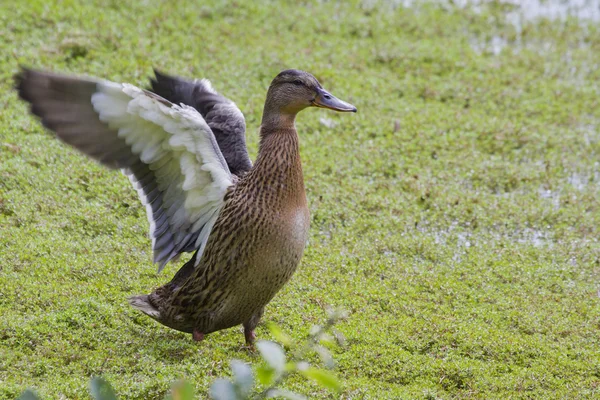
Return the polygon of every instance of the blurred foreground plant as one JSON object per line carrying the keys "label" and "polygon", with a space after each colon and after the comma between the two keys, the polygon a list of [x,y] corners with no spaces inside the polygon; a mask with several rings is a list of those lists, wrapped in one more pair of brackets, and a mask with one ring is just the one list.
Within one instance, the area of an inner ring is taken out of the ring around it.
{"label": "blurred foreground plant", "polygon": [[[221,378],[215,381],[211,387],[210,393],[212,398],[216,400],[233,400],[256,399],[279,397],[295,400],[307,398],[301,395],[281,388],[281,384],[292,374],[300,374],[309,379],[316,381],[320,386],[335,391],[341,390],[341,385],[335,375],[330,371],[334,366],[334,361],[328,347],[335,343],[344,345],[344,336],[333,327],[339,320],[345,318],[346,314],[342,311],[330,311],[326,323],[321,326],[313,326],[307,341],[294,346],[292,340],[278,326],[271,324],[269,328],[274,337],[286,347],[290,349],[287,354],[281,346],[273,342],[267,341],[258,341],[257,347],[265,363],[256,368],[256,381],[250,365],[238,360],[231,360],[231,366],[233,375],[231,380]],[[324,368],[319,368],[310,364],[306,359],[317,353]],[[265,388],[257,393],[256,388],[257,381]]]}
{"label": "blurred foreground plant", "polygon": [[[345,341],[344,336],[334,328],[335,323],[346,317],[346,313],[342,311],[328,311],[328,319],[324,325],[313,326],[308,337],[304,342],[294,345],[290,337],[274,324],[268,326],[272,334],[288,351],[276,343],[264,340],[258,341],[256,345],[263,361],[254,371],[249,364],[237,359],[231,359],[232,379],[219,378],[210,386],[210,396],[215,400],[240,400],[261,399],[277,397],[293,400],[307,399],[303,395],[292,392],[281,387],[285,380],[293,374],[299,374],[314,381],[321,386],[336,392],[341,390],[341,384],[331,370],[335,365],[329,347],[336,344],[343,346]],[[90,393],[94,400],[117,400],[116,394],[108,382],[99,376],[90,380]],[[174,384],[170,393],[166,396],[164,400],[196,400],[192,384],[181,381]],[[29,389],[19,396],[18,400],[41,400],[35,392]],[[314,366],[306,360],[316,355],[320,358],[321,367]]]}

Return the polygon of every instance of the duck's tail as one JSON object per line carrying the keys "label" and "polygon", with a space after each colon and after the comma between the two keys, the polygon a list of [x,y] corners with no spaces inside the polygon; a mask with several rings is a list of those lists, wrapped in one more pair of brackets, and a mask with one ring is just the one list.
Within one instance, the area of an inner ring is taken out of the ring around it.
{"label": "duck's tail", "polygon": [[148,295],[139,295],[137,296],[132,296],[128,298],[128,300],[131,306],[141,311],[152,318],[160,321],[161,315],[159,309],[154,306],[150,300]]}

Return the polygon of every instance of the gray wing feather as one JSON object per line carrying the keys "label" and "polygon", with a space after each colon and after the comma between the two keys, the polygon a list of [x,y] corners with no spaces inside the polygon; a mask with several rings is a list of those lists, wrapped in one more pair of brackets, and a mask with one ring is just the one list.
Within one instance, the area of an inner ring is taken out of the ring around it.
{"label": "gray wing feather", "polygon": [[178,77],[170,76],[155,70],[155,79],[150,79],[153,92],[175,104],[185,104],[195,108],[203,117],[213,132],[220,149],[232,174],[239,176],[251,170],[252,164],[247,151],[245,135],[245,119],[238,107],[230,100],[214,91],[208,80],[191,81]]}
{"label": "gray wing feather", "polygon": [[[118,136],[118,129],[112,129],[101,120],[91,101],[92,97],[98,90],[99,81],[30,70],[24,68],[16,77],[16,88],[21,98],[30,103],[32,113],[39,117],[44,126],[55,132],[57,137],[110,168],[123,170],[137,190],[147,209],[153,242],[154,262],[159,263],[159,271],[169,261],[177,257],[180,253],[197,250],[198,245],[197,240],[203,227],[190,231],[190,226],[176,225],[173,221],[175,212],[181,211],[184,198],[165,198],[171,185],[177,183],[180,177],[176,176],[167,181],[172,183],[165,185],[159,174],[173,174],[169,168],[160,169],[171,160],[164,156],[162,160],[150,165],[143,162],[144,154],[135,154],[131,145]],[[209,138],[216,149],[215,155],[227,170],[226,164],[214,138]],[[171,106],[169,102],[159,99],[164,105]]]}
{"label": "gray wing feather", "polygon": [[21,73],[16,76],[17,89],[20,97],[30,103],[32,113],[39,117],[43,125],[56,133],[57,137],[63,141],[77,148],[111,169],[125,168],[132,164],[137,158],[123,139],[119,138],[117,132],[109,130],[106,125],[98,119],[98,115],[93,108],[90,100],[96,89],[97,81],[75,78],[23,69]]}

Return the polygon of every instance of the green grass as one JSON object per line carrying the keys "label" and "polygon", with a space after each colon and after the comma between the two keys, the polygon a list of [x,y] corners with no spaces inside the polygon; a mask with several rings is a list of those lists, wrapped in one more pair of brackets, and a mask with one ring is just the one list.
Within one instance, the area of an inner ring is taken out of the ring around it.
{"label": "green grass", "polygon": [[[596,23],[569,18],[558,20],[524,20],[517,26],[510,17],[515,8],[495,1],[478,7],[424,4],[404,8],[381,1],[268,2],[186,1],[169,2],[68,1],[32,1],[0,5],[0,399],[12,399],[30,385],[45,399],[86,398],[89,377],[106,376],[122,398],[159,399],[176,379],[186,378],[204,395],[213,379],[228,373],[228,359],[259,360],[242,348],[243,337],[238,328],[212,334],[199,345],[188,336],[161,326],[127,306],[128,295],[146,293],[169,279],[178,267],[174,265],[158,276],[152,264],[145,212],[125,176],[102,168],[47,135],[10,88],[19,64],[145,85],[153,65],[173,74],[211,78],[216,89],[233,99],[245,113],[251,154],[256,155],[258,126],[268,83],[280,70],[293,67],[312,71],[333,94],[358,106],[357,115],[341,115],[321,110],[304,110],[297,121],[312,221],[310,243],[296,275],[268,307],[263,321],[276,322],[298,342],[307,336],[311,324],[323,321],[327,305],[347,309],[351,316],[338,327],[349,339],[346,347],[335,350],[336,370],[345,387],[337,397],[302,379],[291,380],[288,388],[316,398],[444,398],[597,398],[600,394],[600,245],[598,241],[600,222],[600,29]],[[268,329],[260,325],[258,336],[271,339]],[[492,43],[504,44],[497,52]]]}

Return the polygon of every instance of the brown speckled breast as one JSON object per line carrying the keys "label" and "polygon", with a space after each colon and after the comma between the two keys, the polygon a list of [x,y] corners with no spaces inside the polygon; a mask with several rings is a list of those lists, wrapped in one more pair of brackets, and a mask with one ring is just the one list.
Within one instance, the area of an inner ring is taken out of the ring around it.
{"label": "brown speckled breast", "polygon": [[299,264],[307,240],[309,219],[298,146],[298,138],[295,130],[283,130],[264,135],[261,140],[261,151],[251,172],[240,179],[227,195],[225,204],[209,238],[205,251],[196,270],[181,287],[170,295],[170,306],[162,311],[165,324],[177,329],[189,332],[195,329],[208,333],[243,323],[264,307],[291,277]]}

